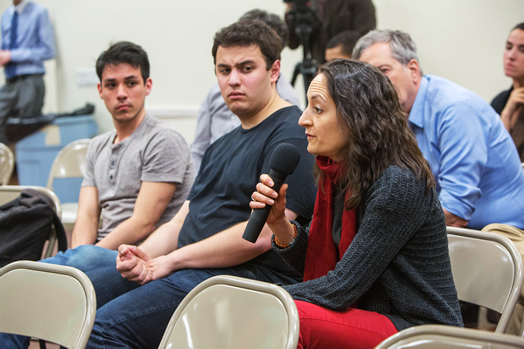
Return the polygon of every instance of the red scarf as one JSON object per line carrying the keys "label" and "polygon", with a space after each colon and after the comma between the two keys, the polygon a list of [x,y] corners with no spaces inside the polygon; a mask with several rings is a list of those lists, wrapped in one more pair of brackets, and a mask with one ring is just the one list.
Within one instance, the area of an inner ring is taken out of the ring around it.
{"label": "red scarf", "polygon": [[330,271],[334,269],[336,264],[344,254],[351,243],[356,233],[356,212],[354,209],[347,211],[345,209],[342,217],[342,233],[338,251],[332,237],[333,217],[333,201],[334,197],[333,188],[338,179],[341,169],[340,163],[335,163],[329,157],[318,156],[316,159],[317,164],[324,173],[324,175],[318,189],[312,222],[310,227],[308,245],[306,255],[304,275],[304,281],[315,279],[325,275]]}

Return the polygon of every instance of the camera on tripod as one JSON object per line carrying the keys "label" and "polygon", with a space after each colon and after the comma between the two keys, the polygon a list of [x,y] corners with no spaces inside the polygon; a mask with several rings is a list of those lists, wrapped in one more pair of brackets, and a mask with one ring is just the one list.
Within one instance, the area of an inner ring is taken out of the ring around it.
{"label": "camera on tripod", "polygon": [[309,0],[284,0],[285,3],[291,3],[295,6],[291,7],[287,13],[287,17],[288,21],[294,29],[300,44],[303,48],[303,57],[302,62],[297,63],[295,67],[291,81],[291,85],[295,86],[296,79],[299,74],[303,77],[304,86],[306,95],[310,83],[317,73],[317,63],[312,57],[310,41],[311,36],[317,34],[321,27],[321,22],[316,12],[312,7],[308,5]]}

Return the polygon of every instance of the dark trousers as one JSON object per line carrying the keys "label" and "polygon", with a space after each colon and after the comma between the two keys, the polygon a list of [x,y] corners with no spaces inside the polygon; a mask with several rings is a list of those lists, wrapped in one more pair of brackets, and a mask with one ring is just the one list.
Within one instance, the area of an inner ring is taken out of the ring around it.
{"label": "dark trousers", "polygon": [[41,115],[44,99],[45,91],[45,87],[42,74],[35,74],[33,75],[27,75],[17,76],[12,79],[6,81],[6,83],[0,90],[0,143],[7,144],[6,126],[9,117],[15,116],[18,117],[33,117]]}

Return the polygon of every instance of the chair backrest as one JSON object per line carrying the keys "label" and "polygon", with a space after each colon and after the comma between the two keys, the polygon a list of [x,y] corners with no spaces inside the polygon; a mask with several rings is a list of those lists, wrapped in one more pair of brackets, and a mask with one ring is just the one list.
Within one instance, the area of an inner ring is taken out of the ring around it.
{"label": "chair backrest", "polygon": [[12,152],[9,147],[2,143],[0,143],[0,185],[7,185],[11,176],[13,172],[14,166],[14,156]]}
{"label": "chair backrest", "polygon": [[297,347],[299,328],[299,320],[296,306],[290,295],[282,288],[273,284],[230,276],[216,276],[203,282],[193,289],[184,299],[178,307],[171,319],[163,337],[159,348],[266,348],[293,349]]}
{"label": "chair backrest", "polygon": [[524,348],[524,339],[515,336],[476,330],[440,325],[424,325],[409,328],[398,333],[390,337],[378,345],[375,349],[415,349],[430,349],[451,348],[462,349],[467,348],[488,349],[511,349]]}
{"label": "chair backrest", "polygon": [[94,288],[86,275],[75,268],[27,261],[20,261],[9,264],[0,270],[0,332],[17,334],[35,337],[56,343],[69,348],[84,348],[87,342],[94,322],[96,309],[96,298]]}
{"label": "chair backrest", "polygon": [[[45,194],[52,200],[54,205],[54,209],[58,217],[61,218],[62,212],[62,208],[59,200],[55,193],[48,189],[43,187],[33,186],[17,186],[5,185],[0,187],[0,206],[8,202],[17,198],[24,189],[33,189]],[[44,257],[45,258],[51,257],[56,243],[57,237],[55,229],[53,227],[49,241]]]}
{"label": "chair backrest", "polygon": [[506,237],[493,233],[489,233],[463,228],[447,227],[450,256],[454,281],[457,289],[458,296],[460,300],[479,305],[501,313],[501,317],[495,332],[504,333],[519,296],[523,281],[522,259],[515,245]]}
{"label": "chair backrest", "polygon": [[89,139],[80,139],[65,146],[57,155],[52,165],[47,184],[47,188],[53,190],[53,182],[55,178],[62,178],[83,177],[85,172],[86,154],[88,146],[91,140]]}

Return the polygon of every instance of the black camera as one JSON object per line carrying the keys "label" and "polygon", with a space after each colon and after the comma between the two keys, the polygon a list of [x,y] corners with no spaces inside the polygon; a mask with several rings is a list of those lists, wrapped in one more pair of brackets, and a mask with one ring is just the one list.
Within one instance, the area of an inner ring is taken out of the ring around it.
{"label": "black camera", "polygon": [[294,4],[287,13],[287,21],[290,25],[290,27],[294,29],[300,44],[303,48],[303,58],[302,62],[297,63],[294,70],[291,84],[295,86],[296,79],[299,74],[302,74],[306,94],[310,83],[315,76],[317,71],[317,62],[312,57],[310,41],[311,37],[319,32],[321,28],[321,22],[314,8],[311,7],[308,0],[284,0],[284,2]]}
{"label": "black camera", "polygon": [[295,30],[300,43],[302,46],[307,45],[309,54],[309,38],[321,29],[321,21],[314,8],[311,7],[308,0],[284,0],[284,3],[294,4],[293,5],[286,14],[288,21]]}
{"label": "black camera", "polygon": [[284,3],[292,3],[296,5],[294,6],[307,6],[309,7],[307,3],[310,1],[308,0],[284,0]]}

